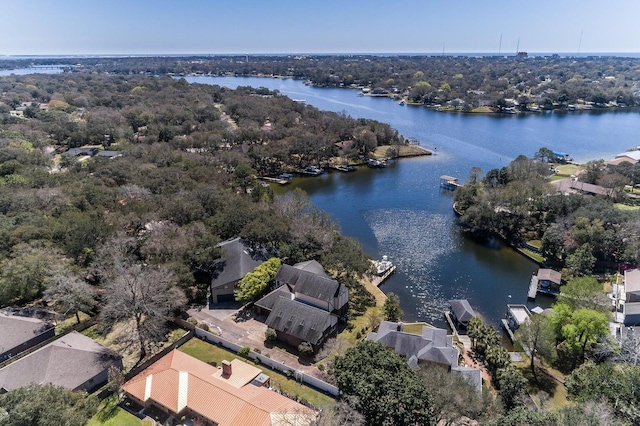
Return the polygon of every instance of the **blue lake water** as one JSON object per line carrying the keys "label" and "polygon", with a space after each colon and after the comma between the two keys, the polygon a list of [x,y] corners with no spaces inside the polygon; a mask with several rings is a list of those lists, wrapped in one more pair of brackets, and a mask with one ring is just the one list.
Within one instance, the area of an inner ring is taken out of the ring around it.
{"label": "blue lake water", "polygon": [[[292,187],[300,187],[306,191],[315,205],[331,214],[339,221],[343,233],[358,239],[369,256],[376,259],[386,254],[398,267],[397,272],[380,288],[399,295],[406,320],[422,320],[443,326],[443,312],[452,298],[465,298],[490,323],[497,325],[504,315],[506,303],[527,303],[526,295],[531,275],[538,266],[507,247],[483,245],[463,236],[452,211],[452,194],[439,188],[439,176],[447,174],[465,180],[473,166],[479,167],[485,172],[493,168],[505,166],[520,154],[531,156],[542,146],[567,153],[577,161],[608,159],[640,144],[640,111],[632,110],[580,113],[547,113],[501,116],[436,112],[422,107],[400,106],[391,99],[359,96],[356,90],[316,88],[291,79],[228,77],[185,77],[188,82],[220,85],[233,88],[240,86],[266,87],[324,110],[343,112],[355,118],[369,118],[389,123],[406,137],[418,138],[422,146],[433,150],[436,155],[400,160],[385,169],[363,169],[347,174],[334,172],[313,178],[295,178]],[[553,300],[538,297],[536,303],[547,307]]]}

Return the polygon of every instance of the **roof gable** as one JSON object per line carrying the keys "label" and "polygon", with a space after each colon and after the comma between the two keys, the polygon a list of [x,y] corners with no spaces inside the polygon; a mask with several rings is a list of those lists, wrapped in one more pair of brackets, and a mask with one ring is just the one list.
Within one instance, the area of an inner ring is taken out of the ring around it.
{"label": "roof gable", "polygon": [[466,299],[460,299],[458,300],[450,300],[449,302],[454,313],[457,319],[462,322],[467,322],[471,320],[475,315],[474,311]]}
{"label": "roof gable", "polygon": [[625,290],[627,293],[634,292],[640,292],[640,269],[634,269],[632,270],[626,270],[624,275],[625,277]]}
{"label": "roof gable", "polygon": [[286,264],[281,266],[276,275],[275,280],[289,285],[294,289],[295,293],[299,293],[320,300],[328,302],[339,295],[342,286],[337,281],[315,273],[304,270]]}
{"label": "roof gable", "polygon": [[0,312],[0,344],[0,353],[10,350],[28,341],[49,329],[52,325],[39,319],[5,314]]}
{"label": "roof gable", "polygon": [[65,335],[24,357],[0,369],[0,387],[10,390],[33,383],[42,384],[50,383],[70,389],[75,389],[113,365],[119,365],[121,356],[78,332],[74,331]]}
{"label": "roof gable", "polygon": [[320,341],[327,326],[331,314],[328,312],[285,297],[279,297],[275,303],[266,321],[266,325],[274,329],[288,334],[315,345]]}
{"label": "roof gable", "polygon": [[[274,422],[274,415],[281,413],[286,416],[297,416],[297,422],[292,424],[308,425],[314,417],[313,412],[300,404],[264,387],[258,387],[248,384],[232,383],[233,373],[226,379],[222,377],[220,370],[178,350],[173,350],[123,385],[123,390],[141,401],[152,400],[179,414],[185,407],[213,421],[220,426],[261,425],[267,426],[279,423]],[[243,377],[240,381],[244,381],[254,367],[236,359],[231,362],[233,371],[237,371]]]}
{"label": "roof gable", "polygon": [[223,251],[223,256],[217,263],[213,274],[211,287],[214,288],[237,282],[247,274],[252,271],[266,260],[268,256],[263,252],[259,250],[254,250],[238,237],[219,244]]}

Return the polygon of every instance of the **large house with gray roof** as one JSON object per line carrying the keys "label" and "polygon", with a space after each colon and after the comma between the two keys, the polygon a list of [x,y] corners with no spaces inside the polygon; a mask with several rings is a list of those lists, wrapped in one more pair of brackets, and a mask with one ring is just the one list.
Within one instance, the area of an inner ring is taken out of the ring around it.
{"label": "large house with gray roof", "polygon": [[453,367],[458,366],[458,361],[461,353],[453,343],[453,337],[447,334],[447,330],[439,328],[424,326],[420,335],[411,333],[404,332],[404,324],[386,321],[382,321],[377,332],[371,332],[367,335],[366,340],[373,340],[385,346],[393,349],[399,354],[407,358],[409,364],[412,368],[416,368],[420,361],[429,362],[443,366],[449,370]]}
{"label": "large house with gray roof", "polygon": [[348,289],[336,280],[332,279],[320,264],[313,260],[292,265],[281,265],[275,277],[277,288],[254,304],[257,314],[267,316],[266,324],[275,330],[280,340],[296,347],[303,342],[309,342],[316,351],[335,329],[340,320],[345,320],[348,308]]}
{"label": "large house with gray roof", "polygon": [[99,387],[107,381],[109,367],[114,366],[118,368],[122,368],[121,356],[113,351],[97,343],[90,338],[75,331],[65,335],[0,369],[0,394],[3,390],[8,391],[32,384],[51,384],[73,390],[85,390],[90,391]]}
{"label": "large house with gray roof", "polygon": [[0,312],[0,362],[1,362],[55,336],[54,326],[48,322],[35,318],[7,314]]}
{"label": "large house with gray roof", "polygon": [[213,304],[235,301],[234,290],[236,285],[246,274],[251,272],[258,266],[268,259],[268,255],[261,250],[252,248],[247,242],[239,238],[235,238],[218,244],[223,251],[222,258],[218,260],[215,266],[210,287],[210,302]]}

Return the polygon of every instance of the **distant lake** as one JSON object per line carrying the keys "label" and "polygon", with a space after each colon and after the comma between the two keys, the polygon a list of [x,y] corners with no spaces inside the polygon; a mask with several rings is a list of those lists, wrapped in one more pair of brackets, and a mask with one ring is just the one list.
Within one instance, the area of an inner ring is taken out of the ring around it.
{"label": "distant lake", "polygon": [[[541,147],[567,153],[577,161],[584,162],[593,159],[608,159],[640,144],[640,112],[635,109],[599,112],[518,114],[505,116],[437,112],[421,107],[401,106],[391,99],[359,96],[357,90],[317,88],[289,79],[229,77],[185,77],[188,82],[220,85],[232,88],[239,86],[266,87],[324,110],[343,112],[355,118],[369,118],[389,123],[406,137],[417,138],[423,146],[434,151],[434,156],[399,160],[386,169],[361,169],[353,173],[331,172],[315,178],[296,178],[288,188],[299,187],[306,191],[315,205],[333,215],[341,225],[343,233],[358,239],[369,256],[376,259],[386,254],[398,267],[397,272],[380,288],[399,295],[406,320],[424,320],[444,327],[443,314],[450,299],[465,298],[490,323],[498,325],[508,303],[527,303],[526,296],[531,274],[537,270],[537,265],[510,249],[499,244],[484,245],[465,237],[459,228],[452,210],[452,194],[439,188],[439,176],[447,174],[465,180],[471,168],[477,166],[485,172],[493,168],[505,166],[521,153],[530,157]],[[535,303],[545,307],[553,301],[539,296]]]}
{"label": "distant lake", "polygon": [[55,66],[47,67],[37,66],[35,67],[26,68],[7,70],[0,70],[0,76],[20,75],[37,74],[58,74],[64,71],[63,67],[59,67]]}

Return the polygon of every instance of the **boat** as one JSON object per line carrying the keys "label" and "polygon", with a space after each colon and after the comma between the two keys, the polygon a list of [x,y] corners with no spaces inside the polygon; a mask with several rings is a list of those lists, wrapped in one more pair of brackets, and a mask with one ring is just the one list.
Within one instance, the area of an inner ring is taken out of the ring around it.
{"label": "boat", "polygon": [[372,168],[383,168],[387,166],[386,161],[386,159],[374,159],[372,158],[367,160],[367,166],[371,167]]}
{"label": "boat", "polygon": [[401,100],[397,103],[402,106],[406,105],[405,104],[405,103],[404,99]]}
{"label": "boat", "polygon": [[388,260],[388,256],[384,255],[383,254],[382,260],[378,261],[374,261],[374,264],[376,268],[376,273],[378,276],[382,276],[393,268],[394,268],[394,266],[392,262]]}
{"label": "boat", "polygon": [[351,172],[356,170],[356,167],[351,165],[336,165],[331,167],[332,169],[343,172]]}
{"label": "boat", "polygon": [[301,170],[300,173],[313,176],[317,176],[323,173],[324,173],[324,169],[321,168],[316,166],[307,166],[307,167]]}
{"label": "boat", "polygon": [[293,179],[293,175],[289,173],[282,173],[276,178],[284,180],[289,180],[289,181]]}

